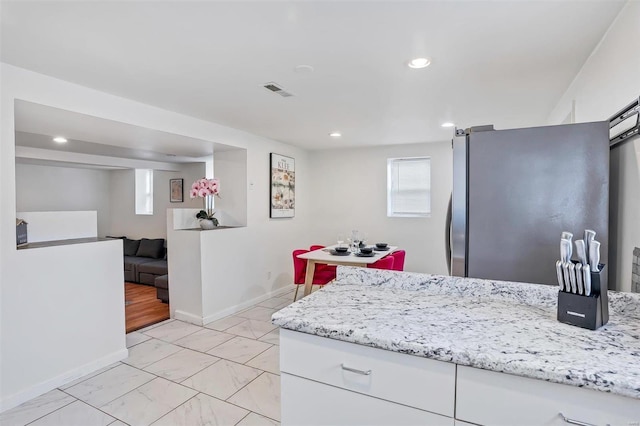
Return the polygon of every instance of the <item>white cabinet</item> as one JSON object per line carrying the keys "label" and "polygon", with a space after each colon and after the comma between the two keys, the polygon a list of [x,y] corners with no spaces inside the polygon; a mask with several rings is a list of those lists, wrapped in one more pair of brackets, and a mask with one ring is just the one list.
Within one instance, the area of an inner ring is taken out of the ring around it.
{"label": "white cabinet", "polygon": [[425,358],[403,354],[281,329],[280,340],[281,371],[287,373],[351,391],[443,415],[453,417],[455,397],[455,364],[432,360]]}
{"label": "white cabinet", "polygon": [[560,412],[569,419],[591,425],[640,425],[640,400],[597,391],[453,364],[281,329],[280,336],[282,415],[282,425],[447,425],[451,426],[480,425],[567,425]]}
{"label": "white cabinet", "polygon": [[282,373],[281,377],[282,397],[282,425],[310,426],[315,425],[381,426],[392,425],[453,426],[454,422],[452,418],[438,415],[432,413],[320,383],[288,374]]}
{"label": "white cabinet", "polygon": [[456,419],[483,425],[567,425],[559,413],[572,420],[593,425],[623,425],[640,424],[640,400],[577,387],[468,367],[458,366],[456,402]]}

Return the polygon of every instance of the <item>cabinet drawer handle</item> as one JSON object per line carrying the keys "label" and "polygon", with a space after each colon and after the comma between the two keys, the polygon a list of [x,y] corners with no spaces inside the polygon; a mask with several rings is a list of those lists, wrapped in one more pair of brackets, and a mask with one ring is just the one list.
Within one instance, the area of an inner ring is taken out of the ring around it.
{"label": "cabinet drawer handle", "polygon": [[592,424],[576,420],[574,420],[563,415],[563,413],[559,413],[560,416],[562,417],[563,421],[569,424],[580,426],[595,426]]}
{"label": "cabinet drawer handle", "polygon": [[369,370],[363,371],[365,370],[360,370],[348,367],[343,363],[342,365],[341,363],[341,368],[344,370],[355,373],[368,376],[369,375],[371,375],[372,371],[373,370]]}

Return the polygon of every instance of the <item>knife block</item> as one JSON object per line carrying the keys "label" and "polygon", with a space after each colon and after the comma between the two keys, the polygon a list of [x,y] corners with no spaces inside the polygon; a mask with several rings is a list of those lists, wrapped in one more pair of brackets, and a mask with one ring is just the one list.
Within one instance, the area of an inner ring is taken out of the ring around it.
{"label": "knife block", "polygon": [[608,292],[607,288],[602,288],[605,264],[598,264],[599,272],[591,272],[591,296],[581,295],[563,291],[559,291],[558,296],[558,303],[557,320],[564,323],[588,329],[595,330],[606,324],[609,318],[608,309]]}

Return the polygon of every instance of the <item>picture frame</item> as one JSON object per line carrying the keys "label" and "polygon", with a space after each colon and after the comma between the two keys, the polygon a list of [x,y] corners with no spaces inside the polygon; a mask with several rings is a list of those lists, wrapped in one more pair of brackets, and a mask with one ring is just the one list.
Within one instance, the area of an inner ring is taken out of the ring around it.
{"label": "picture frame", "polygon": [[270,153],[270,218],[293,218],[295,215],[295,159],[293,158],[274,153]]}
{"label": "picture frame", "polygon": [[170,179],[170,203],[180,203],[184,202],[184,179],[180,178],[176,178],[174,179]]}

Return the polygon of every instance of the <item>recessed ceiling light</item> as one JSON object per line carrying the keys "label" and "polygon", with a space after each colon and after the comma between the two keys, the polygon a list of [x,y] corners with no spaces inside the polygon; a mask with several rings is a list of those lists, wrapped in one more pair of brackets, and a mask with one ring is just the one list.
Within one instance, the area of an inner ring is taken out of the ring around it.
{"label": "recessed ceiling light", "polygon": [[336,131],[337,132],[332,132],[328,135],[334,138],[338,138],[342,136],[342,134],[341,133]]}
{"label": "recessed ceiling light", "polygon": [[66,138],[60,136],[52,138],[54,139],[52,140],[57,143],[66,143],[68,142]]}
{"label": "recessed ceiling light", "polygon": [[311,73],[315,70],[314,69],[312,66],[308,65],[299,65],[294,68],[294,72],[302,74]]}
{"label": "recessed ceiling light", "polygon": [[409,67],[415,69],[425,68],[431,64],[431,58],[419,57],[421,58],[416,58],[409,61],[408,64]]}
{"label": "recessed ceiling light", "polygon": [[442,127],[447,128],[454,127],[455,125],[454,123],[450,122],[446,122],[441,124]]}

